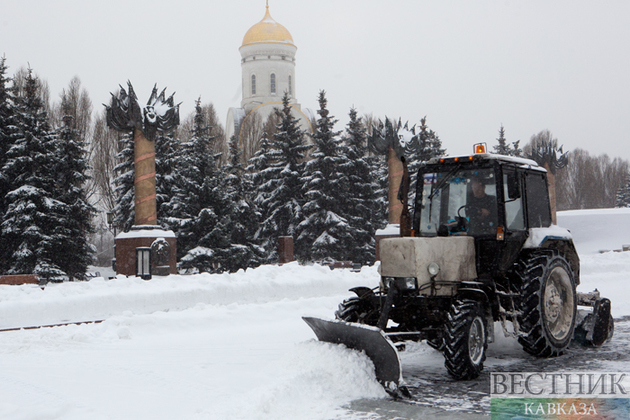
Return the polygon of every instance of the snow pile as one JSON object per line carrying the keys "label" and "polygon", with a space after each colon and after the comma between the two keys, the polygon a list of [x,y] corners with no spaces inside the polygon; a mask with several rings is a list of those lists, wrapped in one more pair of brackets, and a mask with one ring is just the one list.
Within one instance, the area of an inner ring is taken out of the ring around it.
{"label": "snow pile", "polygon": [[263,266],[256,269],[229,274],[216,275],[204,274],[185,276],[155,277],[148,282],[136,277],[119,276],[111,281],[99,278],[86,282],[48,284],[44,290],[35,285],[9,286],[0,285],[0,329],[56,324],[65,322],[100,320],[129,311],[135,314],[149,314],[158,311],[180,310],[192,307],[199,303],[220,305],[264,302],[320,296],[336,296],[359,284],[374,287],[379,283],[375,268],[364,268],[361,274],[353,273],[348,270],[334,270],[321,266],[301,266],[296,263],[279,266]]}
{"label": "snow pile", "polygon": [[359,285],[375,286],[379,278],[375,267],[363,269],[360,273],[317,266],[304,267],[297,264],[288,264],[280,267],[265,267],[229,275],[170,276],[146,281],[121,276],[113,280],[98,279],[89,282],[56,284],[44,288],[26,286],[0,287],[0,322],[7,327],[107,318],[103,323],[6,332],[0,335],[0,418],[99,419],[257,419],[333,418],[345,412],[340,407],[358,398],[380,398],[386,395],[374,378],[373,365],[365,356],[341,347],[319,342],[300,316],[332,318],[338,303],[352,294],[346,289]]}
{"label": "snow pile", "polygon": [[[367,356],[340,346],[312,341],[308,341],[297,345],[287,362],[286,369],[270,388],[263,391],[254,407],[260,418],[269,419],[287,418],[296,419],[312,419],[331,418],[340,413],[339,406],[359,398],[382,398],[386,396],[384,389],[375,379],[374,366]],[[251,411],[247,410],[243,414],[243,419],[251,419]]]}

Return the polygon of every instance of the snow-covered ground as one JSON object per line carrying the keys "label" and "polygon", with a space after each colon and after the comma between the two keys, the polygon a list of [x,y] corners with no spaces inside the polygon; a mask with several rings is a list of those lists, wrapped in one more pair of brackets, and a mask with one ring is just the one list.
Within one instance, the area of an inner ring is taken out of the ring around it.
{"label": "snow-covered ground", "polygon": [[[346,290],[357,285],[375,286],[378,282],[376,267],[364,267],[360,273],[292,263],[282,266],[267,266],[230,275],[207,275],[156,277],[149,281],[121,276],[114,279],[97,278],[87,282],[52,284],[43,289],[32,285],[0,287],[0,329],[81,321],[104,320],[100,323],[0,332],[0,419],[246,419],[333,419],[430,418],[425,405],[437,405],[448,410],[458,406],[466,408],[469,396],[477,392],[483,405],[486,391],[481,381],[477,391],[468,391],[455,398],[441,395],[418,405],[392,403],[374,378],[372,365],[365,356],[338,346],[318,342],[300,316],[331,318],[339,302],[352,295]],[[582,274],[581,292],[597,288],[612,301],[614,317],[630,316],[630,252],[598,254],[599,249],[619,249],[630,241],[630,210],[600,210],[559,213],[559,224],[571,229],[581,256]],[[404,374],[412,378],[411,385],[444,390],[450,386],[441,355],[420,342],[402,356]],[[512,363],[510,355],[528,361],[514,340],[500,337],[488,348],[487,371]],[[628,362],[609,361],[604,367],[623,371]],[[628,336],[622,332],[615,337],[627,346]]]}

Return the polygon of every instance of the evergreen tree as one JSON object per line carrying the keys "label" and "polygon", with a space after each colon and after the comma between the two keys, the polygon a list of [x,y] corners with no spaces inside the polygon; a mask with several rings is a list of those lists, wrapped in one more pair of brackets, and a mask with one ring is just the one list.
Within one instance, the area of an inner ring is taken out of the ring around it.
{"label": "evergreen tree", "polygon": [[388,191],[389,187],[388,182],[388,169],[387,156],[379,154],[370,154],[366,159],[369,166],[372,177],[375,184],[375,192],[376,196],[375,203],[377,210],[373,217],[372,222],[376,229],[384,228],[388,222]]}
{"label": "evergreen tree", "polygon": [[262,248],[256,244],[254,239],[260,216],[253,201],[249,198],[252,188],[250,179],[246,176],[241,160],[242,153],[236,137],[232,136],[228,145],[229,149],[227,163],[222,170],[226,175],[226,188],[227,198],[230,205],[231,219],[232,224],[229,229],[231,241],[230,257],[226,262],[226,269],[231,272],[246,268],[259,266],[263,258],[264,252]]}
{"label": "evergreen tree", "polygon": [[212,144],[211,127],[207,127],[200,101],[197,101],[191,140],[181,144],[173,197],[164,208],[170,216],[164,222],[177,233],[178,241],[178,255],[181,259],[181,267],[186,270],[194,270],[212,272],[223,272],[228,265],[230,242],[230,206],[224,190],[223,175],[215,166],[218,155],[212,154]]}
{"label": "evergreen tree", "polygon": [[299,126],[299,120],[292,116],[289,95],[285,93],[282,100],[282,109],[276,109],[275,113],[279,120],[271,145],[272,149],[269,154],[271,165],[268,171],[269,181],[266,185],[269,194],[261,203],[266,212],[256,235],[263,240],[268,259],[273,261],[277,260],[277,241],[279,236],[293,236],[299,223],[303,220],[302,209],[304,202],[302,187],[302,177],[304,170],[304,157],[311,146],[306,144],[304,140],[304,132]]}
{"label": "evergreen tree", "polygon": [[505,136],[505,130],[502,124],[499,130],[499,138],[496,139],[498,144],[493,147],[494,153],[502,155],[511,156],[522,156],[522,151],[519,147],[520,140],[513,142],[511,146],[507,143]]}
{"label": "evergreen tree", "polygon": [[420,163],[428,161],[432,158],[442,156],[445,154],[446,150],[442,148],[442,144],[440,139],[436,132],[430,129],[427,124],[427,117],[425,116],[420,121],[420,125],[417,130],[418,134],[414,136],[410,144],[407,148],[407,156],[413,167],[409,169],[415,169]]}
{"label": "evergreen tree", "polygon": [[625,184],[620,187],[617,193],[616,198],[616,202],[615,207],[630,207],[630,173],[628,173]]}
{"label": "evergreen tree", "polygon": [[155,142],[156,191],[157,223],[163,227],[169,224],[165,221],[169,216],[167,210],[167,206],[163,206],[174,196],[173,190],[175,182],[177,162],[179,158],[178,153],[179,143],[173,133],[163,133],[158,131]]}
{"label": "evergreen tree", "polygon": [[[0,58],[0,223],[3,219],[8,205],[6,196],[10,190],[10,179],[3,169],[7,161],[7,153],[11,147],[14,140],[14,136],[16,120],[15,100],[12,89],[9,85],[11,79],[6,76],[7,69],[6,62],[6,57]],[[10,258],[11,248],[6,240],[0,232],[0,273],[6,272]]]}
{"label": "evergreen tree", "polygon": [[7,272],[11,274],[36,274],[45,279],[53,279],[65,276],[58,263],[56,228],[63,225],[64,204],[54,197],[59,174],[55,173],[58,156],[55,149],[55,137],[48,123],[48,117],[41,99],[38,95],[38,81],[29,69],[25,82],[24,96],[16,98],[18,113],[15,122],[16,130],[11,148],[7,152],[7,160],[2,171],[10,181],[10,191],[7,195],[7,208],[2,225],[2,235],[9,248],[7,253],[10,259]]}
{"label": "evergreen tree", "polygon": [[306,201],[303,207],[304,220],[298,225],[296,233],[296,252],[301,261],[325,261],[346,260],[353,242],[350,225],[342,213],[347,207],[346,201],[349,188],[349,180],[347,174],[342,171],[347,160],[346,156],[341,154],[341,141],[338,136],[340,132],[332,131],[337,120],[330,116],[324,91],[320,91],[318,101],[320,106],[315,133],[312,136],[315,148],[306,165],[302,179],[304,194]]}
{"label": "evergreen tree", "polygon": [[122,150],[118,153],[117,158],[119,162],[113,169],[118,175],[114,181],[115,188],[114,191],[115,196],[114,221],[114,225],[123,231],[128,232],[135,223],[135,197],[134,184],[135,180],[134,163],[134,142],[133,133],[131,132],[123,135],[120,141],[122,144]]}
{"label": "evergreen tree", "polygon": [[[258,143],[259,147],[250,160],[247,169],[252,191],[252,200],[257,209],[259,220],[264,220],[269,213],[268,205],[269,203],[268,199],[272,192],[272,187],[275,171],[272,165],[274,159],[271,155],[272,151],[271,142],[268,137],[266,131],[263,131],[262,137]],[[272,263],[277,256],[264,251],[273,249],[276,245],[273,238],[269,237],[262,237],[260,229],[256,229],[253,238],[254,242],[260,245],[264,253],[260,263]]]}
{"label": "evergreen tree", "polygon": [[[88,267],[91,263],[93,251],[88,242],[88,235],[94,231],[91,221],[97,211],[89,204],[85,188],[87,178],[88,166],[86,157],[85,146],[74,125],[74,118],[67,114],[63,119],[64,126],[58,132],[56,168],[57,177],[55,198],[64,204],[63,217],[60,224],[55,226],[53,238],[57,255],[56,261],[61,269],[67,274],[70,279],[84,279]],[[62,97],[61,110],[67,113],[71,111],[68,99],[64,93]]]}
{"label": "evergreen tree", "polygon": [[346,127],[346,132],[344,138],[345,145],[344,150],[347,159],[342,165],[342,170],[348,179],[348,187],[346,193],[346,201],[343,212],[350,226],[353,239],[348,251],[348,259],[361,264],[373,264],[375,257],[375,231],[385,226],[385,218],[386,204],[378,200],[378,171],[374,172],[369,159],[366,155],[367,151],[367,136],[365,128],[361,120],[357,115],[356,109],[352,108],[349,114],[350,119]]}

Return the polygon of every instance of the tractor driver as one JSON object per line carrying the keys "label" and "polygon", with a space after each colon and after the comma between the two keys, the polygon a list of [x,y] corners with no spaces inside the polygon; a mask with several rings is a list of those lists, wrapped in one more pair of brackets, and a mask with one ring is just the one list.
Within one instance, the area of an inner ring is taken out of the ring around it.
{"label": "tractor driver", "polygon": [[493,234],[496,230],[496,221],[497,217],[496,206],[496,197],[486,194],[486,186],[480,177],[472,177],[471,182],[472,195],[469,198],[467,205],[467,214],[469,217],[469,226],[473,234]]}

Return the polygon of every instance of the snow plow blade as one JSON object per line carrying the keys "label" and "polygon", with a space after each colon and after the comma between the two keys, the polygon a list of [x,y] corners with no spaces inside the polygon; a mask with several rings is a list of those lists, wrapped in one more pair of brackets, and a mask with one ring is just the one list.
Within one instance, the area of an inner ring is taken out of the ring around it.
{"label": "snow plow blade", "polygon": [[376,378],[390,394],[397,396],[398,393],[407,394],[406,388],[401,386],[402,380],[401,366],[397,351],[394,345],[379,328],[362,324],[339,321],[330,321],[309,317],[303,317],[304,321],[310,326],[320,341],[336,344],[342,344],[349,348],[359,351],[363,351],[372,361],[375,367]]}

